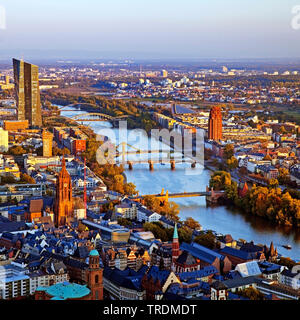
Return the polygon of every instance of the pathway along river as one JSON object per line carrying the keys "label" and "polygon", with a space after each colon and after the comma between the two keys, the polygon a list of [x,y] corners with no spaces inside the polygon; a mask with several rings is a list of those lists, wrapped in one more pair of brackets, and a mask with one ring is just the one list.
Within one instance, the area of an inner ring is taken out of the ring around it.
{"label": "pathway along river", "polygon": [[[278,250],[278,252],[284,256],[288,256],[297,261],[300,260],[300,230],[282,227],[277,226],[264,219],[257,217],[250,216],[236,210],[222,206],[216,207],[207,207],[205,197],[197,198],[185,198],[173,199],[180,207],[180,217],[183,219],[187,217],[192,217],[200,223],[205,231],[209,229],[224,234],[231,234],[234,239],[243,239],[269,245],[273,241]],[[193,170],[200,174],[190,175],[186,175],[186,168],[190,166],[189,164],[177,164],[175,172],[170,170],[170,165],[154,164],[154,172],[150,172],[147,164],[136,164],[131,172],[126,167],[126,174],[128,182],[134,183],[141,194],[149,194],[160,193],[163,188],[171,193],[189,191],[204,191],[209,182],[211,172],[205,169],[197,168]],[[93,129],[95,133],[101,133],[104,127],[108,129],[112,127],[110,123],[102,122],[88,122],[87,124]],[[69,117],[87,112],[75,110],[66,112],[62,111],[63,116]],[[292,250],[287,250],[281,246],[288,243],[292,246]],[[148,144],[148,138],[144,136],[143,139],[144,143]],[[112,129],[115,133],[118,138],[118,129]]]}

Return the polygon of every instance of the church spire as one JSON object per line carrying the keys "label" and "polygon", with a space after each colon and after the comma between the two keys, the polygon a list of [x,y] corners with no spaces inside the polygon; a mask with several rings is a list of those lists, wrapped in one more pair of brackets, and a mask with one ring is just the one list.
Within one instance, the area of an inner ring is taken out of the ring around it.
{"label": "church spire", "polygon": [[176,223],[174,228],[173,239],[178,239],[178,232],[177,227],[177,223]]}
{"label": "church spire", "polygon": [[271,242],[270,249],[270,257],[272,257],[276,254],[275,253],[273,242]]}
{"label": "church spire", "polygon": [[173,237],[172,248],[172,268],[174,272],[176,269],[176,262],[180,254],[179,240],[177,227],[177,223],[176,222],[174,229]]}

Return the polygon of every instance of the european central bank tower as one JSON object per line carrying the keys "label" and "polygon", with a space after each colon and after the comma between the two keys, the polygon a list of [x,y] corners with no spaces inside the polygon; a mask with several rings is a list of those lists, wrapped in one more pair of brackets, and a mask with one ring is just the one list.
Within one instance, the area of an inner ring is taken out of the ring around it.
{"label": "european central bank tower", "polygon": [[39,85],[38,70],[38,66],[27,63],[22,60],[13,59],[14,78],[15,84],[15,91],[17,104],[18,114],[18,120],[28,120],[29,125],[32,127],[41,127],[42,125],[41,107]]}

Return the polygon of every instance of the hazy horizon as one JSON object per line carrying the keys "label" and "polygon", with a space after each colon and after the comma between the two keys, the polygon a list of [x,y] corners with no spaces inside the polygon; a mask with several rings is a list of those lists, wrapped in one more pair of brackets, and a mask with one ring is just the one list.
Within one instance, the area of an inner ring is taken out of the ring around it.
{"label": "hazy horizon", "polygon": [[168,59],[194,60],[199,59],[276,59],[280,58],[293,59],[300,58],[300,30],[292,29],[291,22],[293,18],[292,8],[300,4],[300,0],[242,0],[211,0],[209,3],[197,0],[164,0],[163,3],[157,0],[142,3],[137,0],[112,0],[108,2],[98,0],[74,1],[60,0],[14,0],[4,4],[0,0],[0,4],[6,11],[6,30],[0,30],[0,60],[6,60],[13,56],[26,59]]}

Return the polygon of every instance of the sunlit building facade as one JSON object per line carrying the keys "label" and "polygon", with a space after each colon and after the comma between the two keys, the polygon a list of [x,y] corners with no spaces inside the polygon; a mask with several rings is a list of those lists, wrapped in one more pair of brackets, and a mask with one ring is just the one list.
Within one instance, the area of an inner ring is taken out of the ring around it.
{"label": "sunlit building facade", "polygon": [[28,120],[30,126],[37,127],[43,126],[42,125],[41,107],[40,98],[39,83],[38,70],[38,66],[27,63],[22,60],[13,59],[14,78],[15,84],[15,90],[18,112],[18,120]]}

